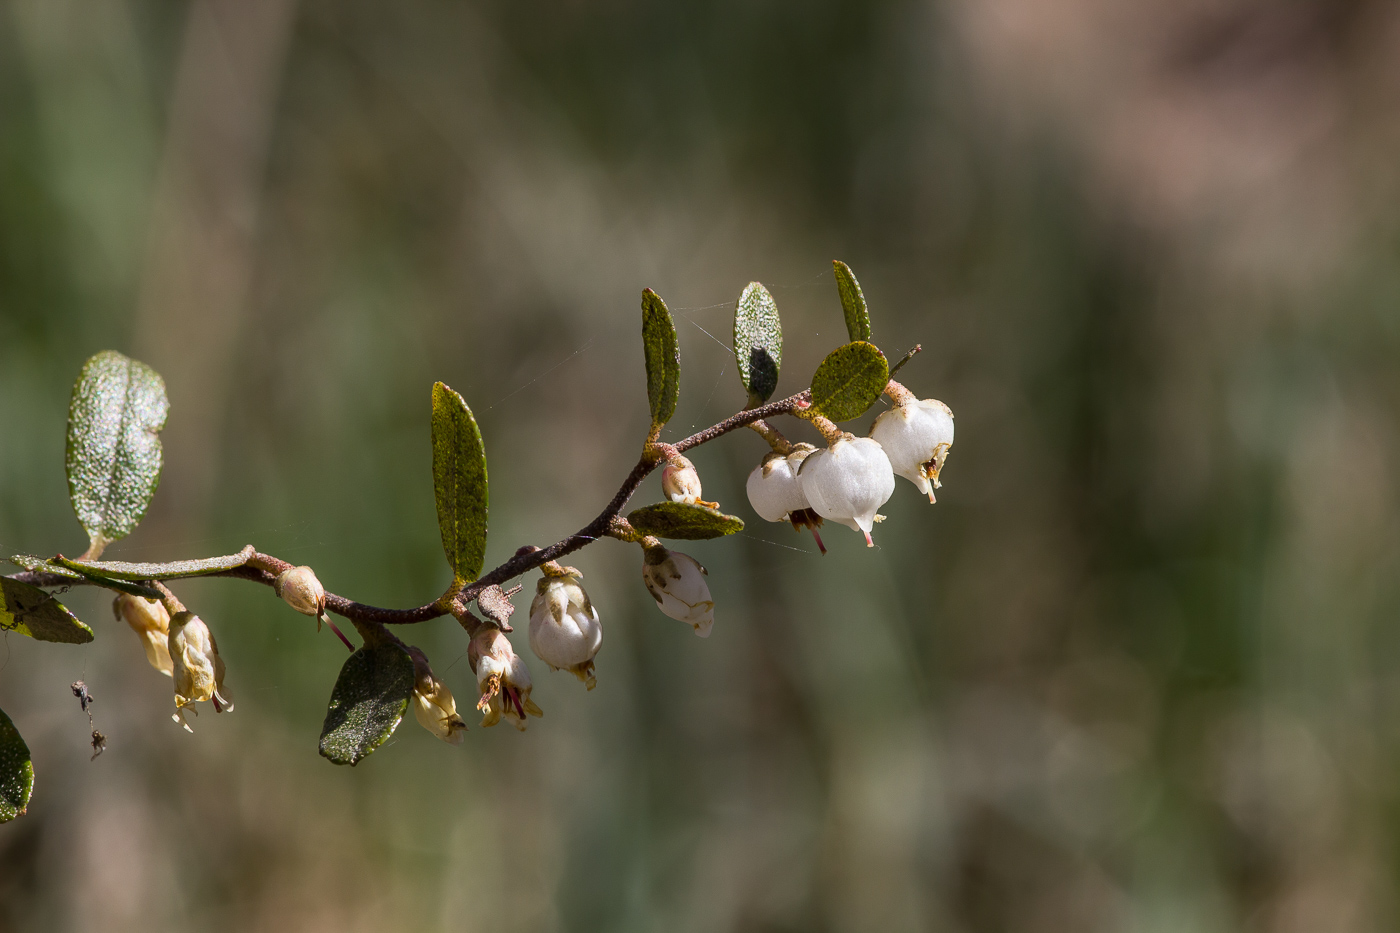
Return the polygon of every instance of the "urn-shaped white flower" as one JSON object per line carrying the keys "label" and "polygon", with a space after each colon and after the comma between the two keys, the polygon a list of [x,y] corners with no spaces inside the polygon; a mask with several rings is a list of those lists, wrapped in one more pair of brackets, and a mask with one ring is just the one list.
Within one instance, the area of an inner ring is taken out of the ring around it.
{"label": "urn-shaped white flower", "polygon": [[169,623],[168,650],[172,660],[176,711],[171,718],[189,732],[193,731],[184,716],[186,708],[195,713],[194,703],[204,701],[212,701],[216,712],[232,711],[234,704],[225,697],[224,686],[225,666],[219,654],[216,641],[207,626],[199,617],[188,611],[179,611],[172,616]]}
{"label": "urn-shaped white flower", "polygon": [[427,730],[444,741],[454,745],[462,744],[467,726],[458,713],[452,693],[433,673],[426,657],[421,650],[412,646],[408,650],[415,668],[414,707],[416,719]]}
{"label": "urn-shaped white flower", "polygon": [[883,413],[874,422],[870,436],[884,448],[895,473],[908,479],[934,503],[935,497],[933,490],[940,487],[939,475],[954,440],[954,420],[950,409],[939,400],[909,400]]}
{"label": "urn-shaped white flower", "polygon": [[750,473],[746,483],[746,491],[751,505],[756,513],[766,521],[775,522],[790,520],[791,514],[809,508],[809,503],[801,488],[798,473],[802,463],[815,449],[811,444],[800,443],[795,446],[791,453],[784,455],[775,451],[768,454],[759,466]]}
{"label": "urn-shaped white flower", "polygon": [[116,597],[113,604],[113,610],[116,617],[125,621],[141,638],[148,661],[152,667],[167,676],[172,676],[173,664],[168,647],[168,636],[170,615],[160,601],[122,593]]}
{"label": "urn-shaped white flower", "polygon": [[532,683],[526,664],[514,651],[505,634],[493,626],[483,625],[469,643],[468,660],[477,678],[479,697],[477,709],[483,712],[482,727],[490,727],[498,723],[503,715],[520,731],[525,731],[527,714],[537,717],[542,716],[542,711],[530,698]]}
{"label": "urn-shaped white flower", "polygon": [[645,549],[643,572],[644,583],[663,613],[674,619],[690,624],[700,637],[708,637],[714,620],[713,613],[714,604],[705,578],[707,571],[693,558],[683,553],[671,551],[661,545]]}
{"label": "urn-shaped white flower", "polygon": [[822,518],[833,520],[864,533],[869,547],[874,545],[869,533],[878,519],[877,511],[892,495],[894,487],[894,474],[889,460],[880,444],[869,438],[857,438],[848,434],[837,440],[827,449],[810,454],[802,463],[799,475],[802,490],[811,506]]}
{"label": "urn-shaped white flower", "polygon": [[542,568],[545,574],[537,583],[537,593],[530,607],[529,640],[533,653],[553,669],[572,671],[591,691],[596,685],[593,660],[601,647],[602,630],[597,612],[579,582],[582,574],[573,567],[562,567],[552,561]]}

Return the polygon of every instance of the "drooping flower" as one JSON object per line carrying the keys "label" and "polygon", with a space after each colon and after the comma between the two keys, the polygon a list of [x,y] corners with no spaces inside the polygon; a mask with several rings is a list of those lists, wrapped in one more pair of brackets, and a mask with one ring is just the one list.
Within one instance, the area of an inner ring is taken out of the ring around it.
{"label": "drooping flower", "polygon": [[503,715],[519,730],[524,731],[526,727],[526,715],[541,717],[543,712],[530,698],[532,683],[526,664],[514,651],[505,634],[493,626],[483,624],[469,644],[468,659],[477,678],[479,697],[477,709],[483,712],[482,727],[490,727],[498,723]]}
{"label": "drooping flower", "polygon": [[436,678],[424,653],[416,647],[409,647],[408,651],[413,660],[415,673],[414,702],[415,715],[420,724],[435,736],[452,745],[462,744],[467,727],[457,711],[454,698],[448,687]]}
{"label": "drooping flower", "polygon": [[196,713],[194,703],[202,701],[212,701],[216,712],[232,711],[235,705],[226,697],[224,685],[225,667],[219,653],[215,639],[205,623],[196,615],[187,611],[179,611],[172,616],[169,623],[168,650],[172,660],[176,711],[172,718],[189,732],[193,731],[183,715],[186,709]]}
{"label": "drooping flower", "polygon": [[881,414],[874,423],[870,436],[884,448],[895,473],[906,478],[928,497],[931,503],[935,501],[934,489],[940,488],[939,475],[954,440],[954,418],[949,408],[939,400],[910,400]]}
{"label": "drooping flower", "polygon": [[799,475],[802,490],[814,510],[823,518],[833,520],[864,533],[869,547],[874,545],[869,533],[878,519],[877,510],[893,495],[894,475],[889,459],[879,443],[869,438],[857,438],[847,434],[833,443],[829,448],[812,453],[803,461]]}
{"label": "drooping flower", "polygon": [[798,474],[802,463],[815,449],[811,444],[799,443],[786,455],[774,451],[769,453],[758,467],[751,472],[746,483],[746,491],[751,505],[759,516],[770,522],[789,521],[795,530],[809,527],[823,555],[826,551],[818,530],[823,520],[810,506],[801,486]]}
{"label": "drooping flower", "polygon": [[533,653],[553,669],[572,671],[591,691],[596,685],[593,660],[601,647],[602,631],[597,612],[579,582],[582,575],[577,569],[551,562],[541,567],[545,574],[537,583],[537,593],[530,607],[529,640]]}
{"label": "drooping flower", "polygon": [[141,637],[146,656],[151,666],[167,676],[172,676],[173,664],[168,646],[170,615],[160,601],[127,594],[119,594],[113,602],[114,615],[125,622]]}
{"label": "drooping flower", "polygon": [[700,637],[708,637],[714,620],[713,611],[714,605],[705,577],[708,572],[693,558],[683,553],[671,551],[662,545],[645,548],[644,554],[643,575],[644,583],[663,613],[674,619],[690,624]]}

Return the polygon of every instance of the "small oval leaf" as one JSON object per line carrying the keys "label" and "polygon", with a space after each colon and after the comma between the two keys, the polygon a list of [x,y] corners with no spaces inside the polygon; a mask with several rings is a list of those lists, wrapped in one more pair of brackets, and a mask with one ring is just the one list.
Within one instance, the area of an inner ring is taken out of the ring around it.
{"label": "small oval leaf", "polygon": [[353,653],[343,666],[333,690],[323,728],[319,748],[320,754],[336,764],[354,765],[370,754],[393,734],[407,709],[414,687],[414,668],[412,659],[406,650],[393,642],[374,645],[365,645]]}
{"label": "small oval leaf", "polygon": [[169,408],[163,380],[153,369],[114,351],[104,351],[87,360],[74,387],[70,405],[66,452],[66,465],[72,506],[91,541],[89,553],[95,556],[108,544],[129,534],[143,517],[158,484],[162,463],[162,451],[158,434],[165,425]]}
{"label": "small oval leaf", "polygon": [[644,289],[642,297],[642,331],[644,346],[648,396],[653,428],[663,425],[672,417],[678,401],[680,364],[676,332],[671,315],[663,300],[652,289]]}
{"label": "small oval leaf", "polygon": [[4,823],[24,814],[32,794],[34,777],[29,749],[8,715],[0,709],[0,823]]}
{"label": "small oval leaf", "polygon": [[849,336],[852,341],[869,341],[871,337],[871,329],[867,306],[860,286],[849,266],[839,260],[833,260],[834,271]]}
{"label": "small oval leaf", "polygon": [[136,563],[113,561],[76,561],[60,556],[53,558],[53,564],[87,576],[136,582],[151,580],[179,579],[214,574],[238,568],[246,564],[256,551],[253,545],[247,545],[243,550],[231,555],[162,563]]}
{"label": "small oval leaf", "polygon": [[744,527],[743,519],[704,506],[674,502],[663,502],[636,509],[628,515],[627,520],[638,532],[662,538],[692,540],[700,540],[720,537],[741,531]]}
{"label": "small oval leaf", "polygon": [[488,500],[487,466],[481,434],[472,412],[460,395],[439,381],[433,386],[432,415],[433,475],[440,532],[445,553],[453,571],[455,588],[476,580],[484,565],[487,536]]}
{"label": "small oval leaf", "polygon": [[735,356],[741,381],[749,393],[749,407],[754,407],[768,400],[776,390],[782,354],[782,330],[776,303],[767,289],[760,282],[751,282],[744,290],[736,303],[733,340]]}
{"label": "small oval leaf", "polygon": [[837,422],[853,419],[864,413],[874,404],[886,387],[889,377],[888,363],[883,353],[871,343],[856,341],[842,346],[831,352],[820,365],[813,377],[811,391],[812,406],[823,415]]}
{"label": "small oval leaf", "polygon": [[0,578],[0,631],[12,631],[43,641],[72,644],[84,644],[93,641],[94,635],[91,629],[79,620],[69,610],[50,595],[37,587],[7,578]]}

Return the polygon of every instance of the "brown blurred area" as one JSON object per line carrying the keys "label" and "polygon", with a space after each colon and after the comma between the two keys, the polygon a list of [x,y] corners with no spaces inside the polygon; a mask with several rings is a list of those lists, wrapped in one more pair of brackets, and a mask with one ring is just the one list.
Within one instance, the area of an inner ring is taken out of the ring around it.
{"label": "brown blurred area", "polygon": [[[653,609],[633,548],[605,541],[574,556],[606,630],[595,692],[530,658],[544,715],[524,734],[472,726],[463,749],[441,744],[411,721],[359,768],[337,768],[316,756],[316,739],[344,648],[256,586],[210,579],[179,588],[219,637],[238,710],[199,718],[190,737],[169,721],[171,689],[94,591],[65,597],[99,636],[82,649],[7,636],[0,648],[0,703],[29,741],[38,778],[28,816],[0,827],[0,931],[640,930],[751,931],[1372,931],[1400,923],[1400,623],[1400,274],[1400,6],[1369,0],[1009,0],[638,3],[5,0],[0,18],[0,553],[81,551],[61,469],[67,394],[83,358],[111,346],[160,370],[171,395],[164,478],[145,523],[110,556],[149,561],[229,553],[247,543],[315,569],[328,588],[380,606],[421,604],[447,583],[433,512],[427,403],[434,379],[460,390],[481,421],[492,473],[490,563],[572,532],[599,511],[629,469],[647,429],[637,299],[652,286],[675,311],[684,371],[673,439],[743,406],[728,341],[733,299],[752,278],[770,286],[785,320],[783,392],[797,391],[844,333],[829,260],[849,261],[871,302],[875,341],[894,356],[921,342],[906,384],[952,406],[960,428],[936,507],[901,480],[871,552],[840,526],[825,534],[831,553],[750,513],[742,485],[765,446],[748,431],[697,451],[706,494],[750,522],[740,537],[685,547],[709,568],[718,621],[707,642]],[[462,631],[440,620],[409,631],[460,699],[472,693]],[[67,685],[85,679],[109,750],[90,763],[87,724]]]}

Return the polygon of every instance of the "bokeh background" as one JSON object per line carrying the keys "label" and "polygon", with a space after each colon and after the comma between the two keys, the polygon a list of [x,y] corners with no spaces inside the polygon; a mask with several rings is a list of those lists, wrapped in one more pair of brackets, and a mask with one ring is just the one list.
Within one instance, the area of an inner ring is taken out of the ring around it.
{"label": "bokeh background", "polygon": [[[717,421],[743,404],[727,343],[733,300],[753,278],[772,288],[787,327],[782,391],[796,391],[844,333],[829,260],[849,261],[871,301],[876,339],[893,356],[922,341],[906,382],[954,409],[960,430],[936,507],[901,480],[871,552],[837,526],[822,559],[807,538],[751,515],[741,485],[765,447],[748,431],[697,452],[707,494],[752,520],[739,537],[687,548],[710,569],[718,621],[708,642],[657,612],[641,585],[637,550],[609,541],[574,555],[606,626],[595,692],[533,661],[542,718],[525,734],[472,727],[463,748],[447,747],[410,721],[359,768],[335,768],[315,753],[324,706],[345,650],[257,586],[202,580],[178,589],[219,635],[237,712],[199,717],[192,737],[170,723],[170,689],[95,591],[67,597],[99,635],[83,649],[8,636],[0,647],[0,701],[32,745],[38,782],[28,817],[0,827],[0,931],[111,931],[1370,931],[1400,924],[1400,421],[1400,7],[1377,0],[837,0],[368,3],[351,0],[4,0],[0,19],[0,552],[80,552],[62,470],[67,395],[83,358],[111,346],[163,372],[172,402],[164,478],[145,524],[108,554],[147,561],[232,552],[246,543],[316,569],[329,588],[378,605],[418,605],[445,586],[429,473],[429,386],[440,378],[464,393],[482,423],[493,479],[490,563],[583,526],[626,475],[646,430],[638,293],[655,287],[678,316],[684,393],[668,437]],[[410,631],[460,698],[472,694],[464,634],[448,619]],[[68,689],[83,678],[110,748],[89,763],[87,722]]]}

